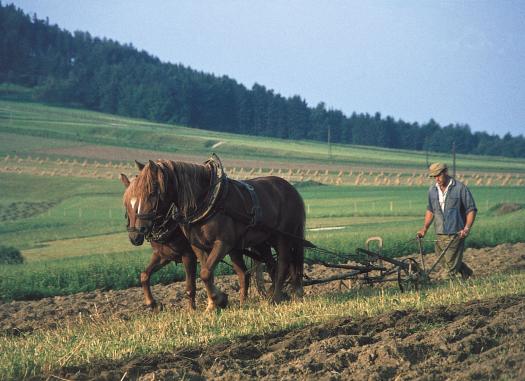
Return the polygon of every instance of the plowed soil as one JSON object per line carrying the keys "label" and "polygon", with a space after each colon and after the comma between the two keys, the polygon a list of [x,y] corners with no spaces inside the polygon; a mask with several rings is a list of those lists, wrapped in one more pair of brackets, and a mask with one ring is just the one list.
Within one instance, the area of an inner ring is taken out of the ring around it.
{"label": "plowed soil", "polygon": [[[443,307],[425,311],[398,311],[367,319],[342,319],[301,329],[241,339],[237,341],[200,348],[191,348],[156,356],[137,358],[130,362],[105,364],[95,363],[86,368],[64,369],[59,373],[63,379],[122,379],[167,380],[190,379],[279,379],[382,380],[391,379],[450,380],[463,379],[467,380],[494,379],[525,380],[525,297],[505,297],[499,299],[472,302],[461,306]],[[93,314],[127,316],[144,312],[141,289],[136,288],[119,291],[83,293],[69,296],[42,299],[38,301],[18,301],[0,304],[0,328],[3,333],[11,334],[38,329],[52,329],[66,320]],[[465,253],[465,260],[479,277],[494,273],[525,269],[525,243],[505,244],[494,248],[468,249]],[[185,307],[182,282],[171,285],[153,287],[154,296],[169,309],[181,309]],[[238,303],[236,277],[221,277],[218,281],[219,287],[230,295],[231,304]],[[307,287],[307,294],[328,292],[341,286],[337,281],[328,285]],[[311,277],[322,277],[340,272],[314,266],[305,271]],[[199,284],[198,297],[198,308],[205,308],[205,295]],[[445,276],[441,270],[434,278]],[[427,263],[432,262],[432,256],[426,256]]]}
{"label": "plowed soil", "polygon": [[277,380],[524,380],[525,374],[525,299],[517,297],[506,297],[498,299],[471,303],[461,306],[445,307],[424,311],[397,311],[367,319],[341,319],[296,330],[280,332],[264,336],[245,337],[237,341],[200,348],[185,349],[161,355],[137,358],[127,363],[97,364],[85,369],[64,369],[60,377],[67,379],[121,380],[122,378],[144,380],[245,380],[252,379]]}

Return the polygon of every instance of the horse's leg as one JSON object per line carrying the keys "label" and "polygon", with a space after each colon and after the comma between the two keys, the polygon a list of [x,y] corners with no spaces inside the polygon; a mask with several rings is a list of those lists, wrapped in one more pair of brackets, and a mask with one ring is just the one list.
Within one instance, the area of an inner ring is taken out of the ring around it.
{"label": "horse's leg", "polygon": [[249,285],[250,277],[248,273],[247,268],[243,259],[243,252],[240,250],[234,250],[229,254],[232,261],[233,266],[234,270],[238,276],[239,280],[240,290],[240,305],[243,305],[247,297]]}
{"label": "horse's leg", "polygon": [[195,297],[196,295],[196,278],[197,260],[194,253],[193,252],[182,255],[182,262],[184,266],[185,270],[185,282],[186,296],[188,299],[188,308],[192,310],[196,309]]}
{"label": "horse's leg", "polygon": [[163,259],[159,253],[154,250],[149,264],[147,268],[140,275],[140,279],[145,299],[146,306],[153,310],[157,310],[158,308],[157,304],[151,292],[150,283],[150,279],[151,275],[170,262],[169,260]]}
{"label": "horse's leg", "polygon": [[303,285],[304,259],[304,248],[297,245],[291,248],[291,254],[292,256],[290,264],[290,278],[291,288],[293,292],[293,296],[297,299],[303,298]]}
{"label": "horse's leg", "polygon": [[279,238],[277,245],[277,251],[278,255],[277,268],[276,278],[274,284],[273,302],[277,303],[281,302],[282,298],[282,290],[287,277],[288,277],[290,264],[290,245],[285,238]]}
{"label": "horse's leg", "polygon": [[[204,284],[207,294],[208,298],[208,302],[207,311],[212,311],[219,307],[226,307],[228,299],[226,294],[217,289],[214,284],[213,268],[210,269],[208,265],[209,258],[210,258],[205,251],[196,246],[192,245],[193,250],[197,256],[201,265],[200,277]],[[212,252],[212,254],[215,249],[215,245]]]}

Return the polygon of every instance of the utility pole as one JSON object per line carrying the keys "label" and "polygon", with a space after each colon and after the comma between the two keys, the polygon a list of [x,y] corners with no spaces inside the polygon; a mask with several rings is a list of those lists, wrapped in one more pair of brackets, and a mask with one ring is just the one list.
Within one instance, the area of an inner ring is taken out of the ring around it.
{"label": "utility pole", "polygon": [[332,159],[331,140],[331,127],[332,126],[328,125],[328,131],[327,135],[328,145],[328,155],[330,162]]}
{"label": "utility pole", "polygon": [[453,165],[453,176],[455,179],[456,175],[456,145],[455,141],[453,141],[452,146]]}

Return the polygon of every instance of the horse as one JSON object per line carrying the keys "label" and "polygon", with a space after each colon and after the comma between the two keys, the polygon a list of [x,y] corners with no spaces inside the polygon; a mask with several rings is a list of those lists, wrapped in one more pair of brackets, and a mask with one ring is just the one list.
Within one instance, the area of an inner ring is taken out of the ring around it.
{"label": "horse", "polygon": [[[177,263],[182,263],[185,270],[185,282],[186,296],[188,299],[188,307],[191,311],[196,309],[195,297],[196,295],[196,280],[197,258],[183,233],[177,224],[174,230],[160,242],[153,240],[149,240],[153,251],[150,262],[146,269],[140,275],[140,280],[144,295],[146,307],[153,311],[157,311],[163,308],[163,304],[158,304],[151,293],[150,282],[151,275],[173,261]],[[137,246],[141,245],[144,241],[144,235],[136,234],[135,230],[129,227],[136,225],[135,221],[139,218],[136,207],[136,203],[130,195],[134,193],[132,184],[134,183],[135,177],[130,180],[122,173],[119,178],[126,188],[124,195],[124,204],[126,211],[127,226],[131,243]],[[238,251],[234,251],[230,253],[232,266],[239,279],[240,305],[244,304],[248,295],[249,281],[249,275],[242,256],[242,252]],[[137,164],[140,170],[142,167],[139,162]]]}
{"label": "horse", "polygon": [[[216,178],[213,163],[197,164],[167,160],[160,160],[156,163],[150,160],[140,171],[133,191],[126,196],[136,216],[129,232],[130,240],[136,244],[151,232],[159,215],[172,214],[173,219],[178,221],[184,234],[201,264],[200,277],[206,288],[208,299],[207,311],[225,307],[227,303],[227,295],[216,288],[213,279],[213,273],[217,264],[228,253],[250,247],[257,248],[266,263],[271,255],[271,246],[277,251],[277,267],[273,275],[274,280],[272,300],[277,304],[282,300],[284,283],[289,277],[292,292],[295,297],[303,297],[302,283],[304,260],[304,248],[305,212],[304,203],[299,193],[290,183],[280,177],[270,176],[255,178],[241,182],[224,177]],[[223,184],[222,192],[215,192],[218,183]]]}

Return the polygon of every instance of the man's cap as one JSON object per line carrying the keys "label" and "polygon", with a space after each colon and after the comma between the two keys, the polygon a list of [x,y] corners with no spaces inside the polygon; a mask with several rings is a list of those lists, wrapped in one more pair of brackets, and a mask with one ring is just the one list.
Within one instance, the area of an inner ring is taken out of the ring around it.
{"label": "man's cap", "polygon": [[434,163],[429,166],[429,177],[433,177],[437,176],[442,172],[448,169],[446,164],[444,163]]}

